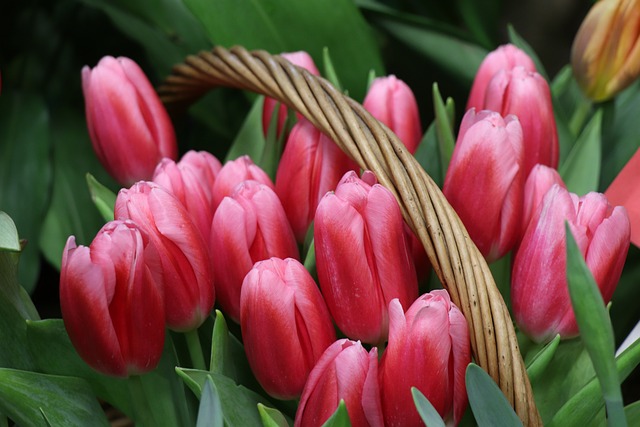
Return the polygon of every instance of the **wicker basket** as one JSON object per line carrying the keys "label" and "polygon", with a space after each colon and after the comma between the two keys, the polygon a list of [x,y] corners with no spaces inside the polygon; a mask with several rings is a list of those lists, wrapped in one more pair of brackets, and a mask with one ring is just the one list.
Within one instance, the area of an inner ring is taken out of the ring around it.
{"label": "wicker basket", "polygon": [[327,81],[289,63],[286,59],[260,51],[249,52],[241,47],[226,49],[219,47],[188,58],[176,67],[159,91],[163,101],[169,106],[177,103],[188,105],[208,91],[219,86],[232,87],[251,91],[274,98],[299,112],[330,138],[364,169],[373,171],[380,182],[394,193],[400,205],[405,219],[421,240],[433,267],[454,302],[463,311],[469,327],[474,360],[491,375],[526,426],[542,425],[535,403],[526,370],[519,351],[515,332],[510,315],[494,281],[486,262],[470,238],[459,218],[438,187],[399,140],[396,135],[369,114],[361,105],[341,93]]}

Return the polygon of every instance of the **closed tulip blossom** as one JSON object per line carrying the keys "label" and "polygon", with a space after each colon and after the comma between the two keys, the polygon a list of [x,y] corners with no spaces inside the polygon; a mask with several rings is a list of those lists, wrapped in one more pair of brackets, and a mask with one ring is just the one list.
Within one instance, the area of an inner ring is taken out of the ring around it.
{"label": "closed tulip blossom", "polygon": [[611,98],[634,82],[640,74],[640,11],[640,2],[636,0],[601,0],[594,3],[579,29],[573,43],[571,55],[571,63],[576,79],[588,97],[596,101],[603,101]]}
{"label": "closed tulip blossom", "polygon": [[485,57],[476,73],[467,104],[467,110],[474,108],[477,110],[483,109],[487,88],[492,78],[501,70],[510,70],[518,66],[522,66],[527,71],[532,72],[536,71],[535,63],[526,53],[517,47],[511,44],[506,44],[499,47],[490,53]]}
{"label": "closed tulip blossom", "polygon": [[611,206],[604,195],[597,193],[589,193],[582,197],[576,196],[556,183],[549,189],[531,220],[514,259],[511,286],[511,294],[514,317],[520,329],[537,342],[546,342],[558,334],[563,338],[577,337],[578,330],[567,286],[566,269],[566,251],[565,222],[567,222],[582,254],[600,290],[605,304],[609,302],[620,277],[630,242],[630,228],[628,216],[624,208]]}
{"label": "closed tulip blossom", "polygon": [[559,173],[554,169],[547,166],[538,164],[531,171],[525,182],[523,206],[522,225],[522,230],[521,235],[523,235],[533,214],[541,202],[544,196],[553,185],[557,184],[566,189],[566,187]]}
{"label": "closed tulip blossom", "polygon": [[208,152],[189,151],[177,163],[170,159],[166,158],[159,163],[154,173],[153,181],[166,189],[180,201],[192,218],[206,242],[208,242],[211,230],[211,223],[214,215],[212,188],[216,177],[222,166],[217,158]]}
{"label": "closed tulip blossom", "polygon": [[241,288],[245,277],[255,263],[272,257],[283,258],[299,258],[298,248],[292,231],[281,203],[274,191],[267,186],[258,182],[249,180],[240,184],[231,196],[224,198],[215,213],[212,226],[211,243],[215,273],[215,279],[218,302],[225,314],[237,322],[240,318]]}
{"label": "closed tulip blossom", "polygon": [[339,329],[349,337],[369,343],[380,343],[386,339],[388,330],[388,304],[395,297],[408,306],[417,296],[417,280],[410,246],[405,232],[403,219],[397,201],[388,189],[378,184],[372,172],[365,172],[360,180],[354,171],[345,174],[335,191],[326,194],[320,202],[315,214],[314,233],[317,272],[321,289],[330,311]]}
{"label": "closed tulip blossom", "polygon": [[70,339],[82,359],[95,370],[107,375],[122,377],[149,372],[156,367],[162,354],[165,334],[165,318],[162,286],[154,278],[152,270],[158,261],[158,254],[146,235],[131,221],[111,221],[103,226],[89,246],[77,246],[73,236],[69,237],[63,252],[60,281],[60,301],[63,320]]}
{"label": "closed tulip blossom", "polygon": [[415,153],[422,138],[422,131],[416,99],[410,87],[403,81],[392,75],[391,76],[376,78],[373,82],[363,102],[363,106],[376,118],[392,130],[399,138],[411,153]]}
{"label": "closed tulip blossom", "polygon": [[471,238],[488,261],[497,260],[513,248],[519,237],[524,183],[523,160],[524,152],[521,127],[518,120],[513,116],[502,117],[499,113],[488,111],[475,112],[472,108],[465,115],[461,124],[457,140],[443,186],[443,193],[457,213],[467,229]]}
{"label": "closed tulip blossom", "polygon": [[258,166],[253,162],[249,156],[242,156],[234,160],[226,162],[220,170],[217,176],[212,189],[213,206],[215,211],[223,198],[232,194],[237,186],[244,181],[251,180],[259,182],[274,190],[275,186],[267,174]]}
{"label": "closed tulip blossom", "polygon": [[167,113],[158,96],[140,67],[133,61],[127,58],[115,58],[107,56],[101,59],[97,66],[91,69],[86,65],[82,70],[82,85],[84,96],[87,125],[95,153],[104,167],[119,183],[128,186],[139,180],[148,180],[152,178],[157,163],[164,157],[177,159],[177,147],[174,129]]}
{"label": "closed tulip blossom", "polygon": [[[279,54],[294,65],[301,67],[305,69],[314,75],[319,76],[320,74],[311,56],[306,51],[298,51],[283,53]],[[269,97],[265,97],[263,108],[262,122],[264,135],[267,135],[274,111],[278,105],[278,101]],[[277,114],[277,136],[282,133],[288,114],[288,110],[286,105],[280,105]],[[299,120],[303,117],[300,113],[296,113],[297,119]]]}
{"label": "closed tulip blossom", "polygon": [[291,258],[285,259],[272,258],[256,263],[245,277],[242,285],[240,311],[241,327],[244,346],[250,366],[260,384],[270,395],[279,399],[291,399],[299,397],[311,371],[322,354],[335,340],[335,330],[330,316],[319,290],[312,277],[300,262]]}
{"label": "closed tulip blossom", "polygon": [[461,311],[450,301],[449,294],[444,290],[435,290],[418,298],[405,313],[398,300],[393,300],[389,307],[390,324],[389,329],[389,341],[380,363],[380,387],[385,426],[423,426],[412,397],[411,388],[415,387],[424,394],[448,425],[458,425],[467,405],[467,397],[465,383],[465,373],[467,366],[471,361],[469,335],[467,323]]}
{"label": "closed tulip blossom", "polygon": [[344,400],[351,426],[355,427],[384,426],[383,420],[378,379],[378,359],[377,348],[373,347],[369,352],[359,343],[346,339],[340,339],[328,347],[311,372],[305,385],[295,417],[295,427],[318,427],[324,424],[338,407],[340,400]]}
{"label": "closed tulip blossom", "polygon": [[358,165],[339,149],[337,145],[308,121],[302,118],[293,128],[289,136],[277,170],[275,185],[275,189],[282,203],[295,235],[298,242],[303,243],[307,230],[315,215],[315,211],[321,198],[330,190],[334,190],[343,175],[350,170],[359,170]]}
{"label": "closed tulip blossom", "polygon": [[115,219],[131,219],[148,235],[160,254],[160,260],[152,269],[158,280],[163,284],[166,304],[166,321],[169,328],[178,331],[190,331],[200,326],[211,312],[215,299],[212,268],[208,250],[206,243],[193,221],[189,213],[176,197],[155,183],[142,181],[127,189],[122,189],[118,194],[115,205]]}

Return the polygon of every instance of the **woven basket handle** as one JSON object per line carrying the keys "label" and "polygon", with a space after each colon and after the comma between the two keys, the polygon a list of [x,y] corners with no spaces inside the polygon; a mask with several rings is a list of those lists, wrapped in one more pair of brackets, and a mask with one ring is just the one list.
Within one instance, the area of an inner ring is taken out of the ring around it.
{"label": "woven basket handle", "polygon": [[337,145],[363,168],[373,171],[381,184],[391,190],[399,202],[405,219],[416,233],[424,246],[433,268],[454,302],[462,311],[469,325],[472,350],[476,362],[491,375],[526,426],[542,425],[522,358],[519,351],[515,331],[508,311],[484,259],[470,238],[459,218],[438,187],[407,150],[394,133],[371,116],[361,105],[341,93],[327,81],[293,65],[284,58],[261,51],[249,52],[238,46],[229,50],[217,47],[212,50],[188,57],[185,62],[176,66],[159,91],[166,105],[178,103],[189,104],[212,88],[224,86],[248,90],[274,98],[299,112],[333,140]]}

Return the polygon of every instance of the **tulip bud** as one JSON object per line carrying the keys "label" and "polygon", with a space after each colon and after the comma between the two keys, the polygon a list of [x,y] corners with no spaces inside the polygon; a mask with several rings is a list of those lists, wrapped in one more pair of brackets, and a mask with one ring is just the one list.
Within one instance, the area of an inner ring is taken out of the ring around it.
{"label": "tulip bud", "polygon": [[295,418],[295,427],[309,426],[314,427],[323,425],[338,407],[340,400],[344,400],[350,421],[350,425],[354,427],[383,426],[383,421],[378,380],[378,354],[375,346],[368,353],[361,344],[347,339],[340,339],[328,347],[311,372],[305,385]]}
{"label": "tulip bud", "polygon": [[506,44],[489,53],[482,62],[477,72],[472,86],[467,104],[467,110],[474,108],[481,111],[484,108],[486,91],[490,81],[500,70],[510,70],[518,66],[522,66],[527,71],[532,72],[536,71],[535,63],[526,53],[517,47],[511,44]]}
{"label": "tulip bud", "polygon": [[158,254],[146,235],[131,221],[111,221],[103,226],[89,247],[77,246],[73,236],[69,237],[63,252],[60,281],[60,301],[63,320],[70,339],[82,359],[95,370],[107,375],[123,377],[145,373],[156,368],[162,354],[165,334],[165,319],[162,287],[155,281],[151,271],[158,260]]}
{"label": "tulip bud", "polygon": [[335,331],[328,311],[320,293],[312,277],[300,262],[294,259],[271,258],[256,263],[244,279],[241,292],[240,313],[242,335],[245,350],[250,366],[260,384],[270,395],[279,399],[291,399],[299,397],[311,370],[325,350],[335,341]]}
{"label": "tulip bud", "polygon": [[389,342],[381,360],[379,377],[385,426],[412,426],[422,425],[411,394],[411,388],[415,387],[423,393],[444,420],[457,426],[467,405],[465,381],[465,373],[467,366],[471,361],[468,326],[463,314],[450,300],[449,295],[445,290],[435,290],[418,298],[405,313],[399,301],[394,299],[389,306],[390,325],[389,330]]}
{"label": "tulip bud", "polygon": [[526,229],[533,214],[538,207],[547,191],[555,184],[557,184],[564,188],[567,188],[557,170],[544,165],[538,164],[530,172],[525,183],[524,190],[523,212],[522,221],[521,236],[523,236]]}
{"label": "tulip bud", "polygon": [[[314,75],[319,76],[320,74],[311,56],[306,51],[296,51],[298,52],[283,53],[279,54],[294,65],[301,67],[305,69]],[[264,135],[267,135],[270,123],[275,109],[278,103],[275,99],[269,97],[265,97],[264,102],[262,120]],[[277,127],[277,135],[281,135],[288,113],[286,105],[280,105],[278,112]],[[303,116],[296,112],[299,121]]]}
{"label": "tulip bud", "polygon": [[492,261],[500,258],[512,249],[519,237],[524,183],[522,130],[518,121],[513,115],[503,118],[497,113],[485,110],[477,113],[472,109],[466,113],[461,123],[458,137],[443,186],[443,193],[457,213],[467,229],[471,238],[488,261]]}
{"label": "tulip bud", "polygon": [[417,297],[417,280],[410,247],[405,233],[403,219],[397,201],[389,190],[377,183],[374,174],[366,171],[360,180],[354,171],[345,174],[334,193],[327,193],[322,199],[316,211],[314,229],[316,264],[320,286],[332,316],[340,330],[347,336],[369,343],[379,343],[385,340],[388,332],[388,303],[395,298],[408,305]]}
{"label": "tulip bud", "polygon": [[255,263],[272,257],[299,259],[297,244],[283,208],[276,194],[267,186],[254,181],[245,181],[239,185],[231,196],[223,199],[215,213],[212,226],[211,243],[218,301],[224,312],[235,321],[240,319],[241,286],[245,277]]}
{"label": "tulip bud", "polygon": [[410,153],[415,153],[422,138],[422,132],[417,103],[414,94],[407,84],[392,75],[387,77],[375,78],[363,102],[363,106],[376,118],[392,130],[399,138],[407,148]]}
{"label": "tulip bud", "polygon": [[193,221],[198,228],[206,242],[208,242],[211,230],[211,225],[214,211],[213,206],[212,189],[216,176],[222,167],[218,159],[210,153],[203,151],[188,151],[178,163],[166,158],[159,163],[154,173],[153,181],[164,188],[181,202],[191,216]]}
{"label": "tulip bud", "polygon": [[640,74],[640,11],[640,3],[636,0],[601,0],[594,3],[579,29],[573,43],[571,55],[571,62],[576,79],[587,96],[595,101],[603,101],[611,98],[634,82]]}
{"label": "tulip bud", "polygon": [[86,118],[91,141],[98,158],[110,175],[123,185],[128,186],[139,180],[151,179],[157,163],[164,157],[177,159],[177,146],[173,126],[163,105],[147,78],[137,64],[128,58],[115,58],[107,56],[102,59],[95,68],[91,69],[86,65],[82,70],[82,83],[85,102]]}
{"label": "tulip bud", "polygon": [[316,128],[309,121],[302,119],[293,128],[290,134],[278,167],[275,183],[275,189],[281,201],[298,242],[303,243],[309,226],[313,220],[319,201],[326,192],[334,190],[343,175],[350,170],[359,170],[359,166],[340,150],[334,142]]}
{"label": "tulip bud", "polygon": [[578,330],[569,295],[566,274],[566,250],[565,221],[569,223],[571,231],[600,290],[605,304],[610,300],[621,274],[630,242],[630,226],[626,211],[621,207],[613,208],[602,194],[590,193],[580,198],[555,183],[546,194],[531,220],[514,259],[511,286],[512,305],[515,319],[520,329],[537,342],[546,342],[558,334],[564,338],[576,337]]}
{"label": "tulip bud", "polygon": [[164,285],[166,322],[170,329],[178,331],[188,331],[197,328],[210,314],[215,298],[212,269],[207,246],[184,206],[172,195],[163,188],[154,183],[141,181],[128,189],[122,189],[118,194],[115,205],[115,219],[131,219],[147,234],[160,254],[160,260],[152,269],[158,281]]}
{"label": "tulip bud", "polygon": [[237,186],[244,181],[249,180],[256,181],[265,185],[274,190],[274,184],[266,173],[259,166],[255,165],[249,156],[241,156],[235,160],[227,162],[220,170],[217,176],[212,189],[212,193],[214,213],[223,198],[232,194]]}

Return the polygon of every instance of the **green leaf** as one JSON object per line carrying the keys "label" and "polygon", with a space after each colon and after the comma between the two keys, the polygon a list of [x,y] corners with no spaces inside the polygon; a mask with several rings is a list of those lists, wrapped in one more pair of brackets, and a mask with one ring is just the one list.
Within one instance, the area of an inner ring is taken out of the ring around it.
{"label": "green leaf", "polygon": [[416,387],[412,387],[411,390],[415,406],[419,413],[422,420],[427,426],[432,427],[445,427],[445,423],[437,411],[429,401],[420,390],[419,391]]}
{"label": "green leaf", "polygon": [[230,347],[230,340],[229,333],[226,321],[222,313],[218,310],[215,310],[215,321],[212,333],[211,350],[210,371],[214,373],[224,375],[236,381],[237,377]]}
{"label": "green leaf", "polygon": [[13,92],[6,92],[0,98],[0,207],[13,218],[21,239],[25,239],[27,243],[21,255],[21,261],[18,268],[20,284],[30,293],[35,286],[40,270],[40,263],[38,243],[43,222],[50,199],[51,179],[52,175],[50,159],[49,113],[43,99],[35,95],[20,94]]}
{"label": "green leaf", "polygon": [[565,225],[567,244],[567,278],[570,297],[582,340],[591,358],[597,378],[600,382],[607,410],[609,425],[616,426],[626,426],[620,383],[614,360],[615,345],[611,323],[599,289],[573,237],[568,224]]}
{"label": "green leaf", "polygon": [[522,426],[522,422],[517,416],[502,392],[489,375],[481,368],[477,365],[470,363],[467,368],[466,373],[466,384],[469,401],[472,410],[479,427],[502,426]]}
{"label": "green leaf", "polygon": [[114,209],[116,198],[116,194],[96,180],[90,173],[86,173],[86,180],[92,200],[104,220],[108,222],[114,220]]}
{"label": "green leaf", "polygon": [[289,427],[287,420],[281,412],[274,408],[270,408],[260,403],[257,406],[262,422],[263,427]]}
{"label": "green leaf", "polygon": [[[263,49],[273,53],[277,53],[306,50],[318,65],[322,59],[322,51],[326,47],[331,51],[332,59],[341,81],[355,99],[361,99],[365,92],[366,75],[372,67],[380,74],[384,74],[382,61],[371,30],[351,0],[309,0],[292,2],[288,0],[254,1],[221,0],[213,2],[206,0],[183,0],[195,16],[200,19],[212,43],[225,46],[241,45],[249,49]],[[242,31],[238,31],[238,22],[242,22]]]}
{"label": "green leaf", "polygon": [[579,195],[583,195],[591,191],[597,191],[600,175],[601,153],[601,125],[602,113],[599,109],[594,115],[581,134],[565,162],[560,166],[559,171],[569,191],[573,192]]}
{"label": "green leaf", "polygon": [[[326,46],[322,51],[323,63],[323,67],[324,71],[323,76],[336,88],[340,91],[342,91],[342,86],[332,60],[330,56],[329,50]],[[368,91],[369,85],[368,83],[367,88]]]}
{"label": "green leaf", "polygon": [[247,155],[255,162],[261,159],[265,144],[265,137],[262,128],[262,116],[264,97],[257,97],[250,110],[227,154],[225,161],[234,160],[243,155]]}
{"label": "green leaf", "polygon": [[224,427],[224,419],[220,399],[215,385],[209,375],[206,380],[200,401],[196,427]]}
{"label": "green leaf", "polygon": [[485,47],[490,49],[496,44],[494,43],[496,29],[501,28],[502,6],[502,1],[489,1],[479,2],[472,0],[456,0],[456,8],[462,17],[462,19],[473,35],[475,40]]}
{"label": "green leaf", "polygon": [[556,335],[553,340],[546,344],[526,362],[527,372],[531,381],[534,381],[542,376],[552,360],[560,343],[560,335]]}
{"label": "green leaf", "polygon": [[439,91],[438,85],[434,82],[433,87],[433,105],[434,103],[436,134],[439,148],[440,158],[440,164],[443,170],[447,171],[454,148],[455,140],[453,132],[453,121],[451,118],[451,112],[455,110],[452,99],[448,97],[446,107]]}
{"label": "green leaf", "polygon": [[640,425],[640,401],[633,402],[635,403],[630,404],[625,407],[625,414],[627,421],[629,425]]}
{"label": "green leaf", "polygon": [[350,420],[344,400],[341,399],[337,409],[321,427],[347,427],[351,426]]}
{"label": "green leaf", "polygon": [[436,133],[435,119],[430,125],[424,135],[414,155],[414,156],[418,162],[440,188],[442,188],[444,181],[446,170],[442,165],[442,158],[438,144]]}
{"label": "green leaf", "polygon": [[542,62],[536,53],[530,45],[518,34],[513,26],[509,24],[508,29],[509,38],[510,42],[522,50],[528,55],[529,55],[535,64],[537,72],[541,75],[548,81],[550,80],[548,75]]}
{"label": "green leaf", "polygon": [[[78,378],[48,375],[39,373],[0,368],[0,411],[20,425],[39,426],[47,426],[47,419],[51,425],[62,426],[78,426],[82,425],[103,426],[110,426],[105,415],[89,386],[84,380]],[[46,413],[46,420],[42,415]]]}

